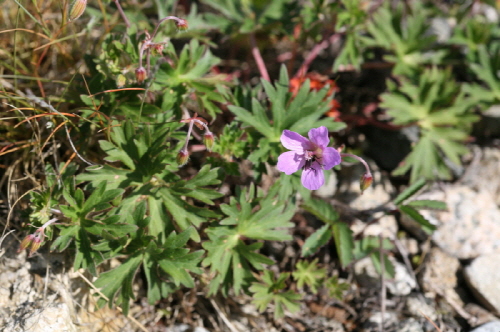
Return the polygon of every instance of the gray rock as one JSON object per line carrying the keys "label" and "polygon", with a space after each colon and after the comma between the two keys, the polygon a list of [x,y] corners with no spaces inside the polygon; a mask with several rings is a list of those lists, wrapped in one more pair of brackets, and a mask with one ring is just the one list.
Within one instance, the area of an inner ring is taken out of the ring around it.
{"label": "gray rock", "polygon": [[[500,150],[497,148],[483,148],[475,147],[472,149],[473,153],[473,157],[461,181],[465,185],[477,191],[485,191],[492,195],[493,199],[497,205],[500,205],[500,181],[492,181],[492,179],[500,179],[500,167],[497,166],[500,164]],[[486,122],[494,127],[497,131],[496,135],[500,135],[500,117],[498,117],[494,120],[490,119]],[[495,106],[500,110],[500,105]]]}
{"label": "gray rock", "polygon": [[498,319],[497,317],[483,307],[477,304],[471,302],[465,305],[464,310],[471,316],[468,320],[469,325],[472,327],[476,327],[487,323],[493,321],[497,321]]}
{"label": "gray rock", "polygon": [[[378,237],[380,235],[385,238],[393,239],[398,231],[398,227],[396,219],[393,215],[385,215],[384,216],[382,212],[380,218],[378,218],[376,223],[367,224],[367,223],[357,219],[352,223],[350,227],[355,235],[362,234],[363,237],[372,236]],[[378,214],[374,214],[375,219]]]}
{"label": "gray rock", "polygon": [[413,317],[422,318],[428,317],[432,321],[436,321],[438,317],[436,308],[435,308],[428,304],[422,299],[417,296],[409,296],[406,300],[406,307],[408,311]]}
{"label": "gray rock", "polygon": [[482,304],[500,314],[500,253],[496,254],[487,255],[476,258],[470,265],[465,268],[465,278],[474,294]]}
{"label": "gray rock", "polygon": [[461,306],[463,305],[459,295],[456,290],[458,283],[457,273],[460,267],[460,263],[458,259],[450,255],[438,248],[432,248],[429,254],[429,257],[424,265],[424,269],[420,276],[422,287],[425,292],[432,296],[438,295]]}
{"label": "gray rock", "polygon": [[464,185],[451,185],[442,187],[445,190],[436,190],[419,196],[418,199],[430,199],[444,201],[448,207],[448,211],[436,211],[422,210],[421,213],[432,223],[437,225],[437,229],[432,236],[434,243],[448,253],[460,259],[471,259],[482,255],[496,252],[500,252],[500,219],[498,218],[500,211],[492,197],[490,192],[483,190],[475,191]]}
{"label": "gray rock", "polygon": [[407,269],[405,265],[395,261],[393,261],[394,266],[395,270],[395,275],[394,279],[387,282],[387,288],[390,293],[397,296],[405,296],[411,293],[412,290],[416,288],[417,284],[415,279],[411,276]]}
{"label": "gray rock", "polygon": [[499,332],[500,330],[500,321],[493,321],[495,322],[490,322],[480,326],[470,331],[471,332]]}
{"label": "gray rock", "polygon": [[410,318],[405,320],[404,320],[399,323],[397,331],[400,332],[423,332],[424,330],[423,326],[414,318]]}
{"label": "gray rock", "polygon": [[385,328],[392,327],[396,326],[398,321],[398,316],[396,312],[386,311],[382,317],[382,312],[374,312],[363,325],[364,331],[378,331],[379,327],[383,320],[383,325]]}
{"label": "gray rock", "polygon": [[349,205],[352,209],[361,210],[373,209],[387,203],[391,200],[391,195],[395,193],[395,190],[387,176],[381,172],[373,163],[369,163],[370,168],[373,176],[373,184],[361,194],[360,187],[360,178],[366,172],[364,166],[360,164],[350,167],[343,167],[339,176],[339,180],[340,184],[338,192],[344,198],[348,198],[349,202]]}
{"label": "gray rock", "polygon": [[338,182],[337,177],[335,172],[329,171],[331,172],[325,172],[325,184],[317,190],[315,191],[315,195],[316,195],[323,198],[329,198],[333,197],[336,191],[337,186]]}
{"label": "gray rock", "polygon": [[71,319],[69,309],[67,305],[63,303],[56,303],[43,308],[33,309],[27,304],[21,308],[18,308],[15,315],[12,316],[10,321],[4,326],[4,331],[17,332],[52,332],[56,331],[61,332],[76,332],[77,330]]}
{"label": "gray rock", "polygon": [[453,22],[452,20],[442,17],[436,17],[431,20],[431,24],[430,29],[432,34],[436,36],[438,42],[448,42],[451,36],[454,27],[456,22]]}
{"label": "gray rock", "polygon": [[[411,276],[404,265],[390,258],[395,268],[395,275],[394,279],[387,279],[386,284],[387,290],[392,294],[398,296],[404,296],[410,294],[412,290],[416,287],[416,281]],[[371,258],[367,257],[360,260],[354,264],[354,272],[356,279],[362,287],[373,288],[380,288],[380,276],[372,262]]]}

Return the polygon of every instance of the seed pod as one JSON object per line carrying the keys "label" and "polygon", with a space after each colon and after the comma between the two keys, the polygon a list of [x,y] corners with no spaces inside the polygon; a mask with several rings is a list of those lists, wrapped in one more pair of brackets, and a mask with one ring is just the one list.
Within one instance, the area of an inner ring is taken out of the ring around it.
{"label": "seed pod", "polygon": [[142,84],[146,79],[147,77],[147,73],[145,68],[141,66],[135,70],[136,79],[138,84]]}
{"label": "seed pod", "polygon": [[188,24],[186,20],[184,19],[180,19],[180,18],[175,21],[175,22],[177,29],[184,31],[188,29]]}
{"label": "seed pod", "polygon": [[42,243],[42,239],[40,237],[36,236],[33,240],[29,253],[29,257],[31,257],[40,247]]}
{"label": "seed pod", "polygon": [[176,160],[177,158],[177,162],[179,165],[179,167],[181,167],[185,165],[188,161],[189,157],[189,153],[187,151],[183,150],[180,150],[178,154]]}
{"label": "seed pod", "polygon": [[26,249],[31,246],[36,236],[34,234],[30,234],[26,236],[21,243],[19,248],[18,253]]}
{"label": "seed pod", "polygon": [[160,56],[163,54],[164,45],[160,43],[155,43],[157,44],[153,44],[152,53],[153,55]]}
{"label": "seed pod", "polygon": [[206,131],[204,134],[203,138],[203,142],[205,145],[208,151],[211,152],[212,149],[215,141],[214,136],[212,132]]}
{"label": "seed pod", "polygon": [[373,178],[371,174],[367,173],[366,173],[362,175],[360,179],[360,186],[361,192],[362,192],[368,188],[369,187],[370,187],[373,181]]}
{"label": "seed pod", "polygon": [[86,8],[87,2],[87,0],[74,0],[70,7],[69,16],[68,21],[73,21],[79,18],[84,12]]}

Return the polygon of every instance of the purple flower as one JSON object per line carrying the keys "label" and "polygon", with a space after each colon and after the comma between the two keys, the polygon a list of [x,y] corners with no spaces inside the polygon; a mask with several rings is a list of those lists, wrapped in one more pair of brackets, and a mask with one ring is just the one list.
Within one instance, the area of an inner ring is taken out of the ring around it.
{"label": "purple flower", "polygon": [[335,149],[327,146],[330,140],[328,136],[328,131],[326,127],[322,126],[320,127],[311,129],[308,134],[309,140],[297,133],[288,130],[284,130],[281,137],[281,141],[284,147],[290,150],[292,150],[279,155],[277,169],[289,175],[301,169],[303,169],[301,180],[304,187],[310,190],[317,190],[324,184],[325,180],[323,170],[328,170],[341,163],[340,153]]}

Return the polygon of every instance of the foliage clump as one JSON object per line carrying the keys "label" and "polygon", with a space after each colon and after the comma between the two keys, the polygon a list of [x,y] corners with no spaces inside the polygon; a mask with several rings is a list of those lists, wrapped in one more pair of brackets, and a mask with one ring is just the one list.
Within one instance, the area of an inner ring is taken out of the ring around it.
{"label": "foliage clump", "polygon": [[[300,172],[324,172],[325,149],[344,158],[364,148],[356,134],[367,124],[399,132],[410,141],[411,150],[390,173],[409,187],[382,209],[387,214],[406,214],[430,234],[435,227],[422,216],[420,209],[446,209],[441,202],[411,199],[430,181],[455,179],[468,153],[472,129],[487,108],[500,102],[499,62],[500,34],[499,25],[471,4],[387,1],[372,3],[360,0],[260,1],[203,0],[200,7],[180,8],[162,1],[114,1],[113,7],[76,0],[64,14],[54,1],[43,8],[7,1],[5,28],[0,34],[2,46],[0,76],[2,165],[13,179],[27,173],[34,182],[22,182],[25,193],[10,201],[14,221],[27,220],[22,226],[27,235],[20,245],[32,255],[44,248],[71,253],[74,270],[84,269],[95,277],[94,285],[100,289],[99,305],[119,305],[126,314],[136,297],[132,287],[137,278],[145,278],[148,302],[153,305],[179,291],[197,288],[207,297],[249,295],[260,312],[273,307],[275,320],[300,310],[307,295],[342,298],[350,286],[336,275],[349,269],[355,260],[370,256],[381,273],[394,273],[389,258],[393,243],[369,237],[357,238],[328,199],[321,199],[301,184]],[[326,139],[335,138],[334,147],[301,147],[295,174],[287,175],[276,172],[279,156],[287,151],[282,143],[284,131],[303,138],[314,129],[324,128]],[[376,96],[350,104],[346,89],[334,83],[337,76],[368,71],[385,79]],[[280,242],[299,248],[300,256],[283,265],[269,251],[267,245]],[[307,214],[318,223],[305,235],[296,231],[297,216]],[[374,181],[369,169],[361,178],[361,192]],[[327,248],[335,251],[335,261],[328,266],[322,255]],[[446,31],[436,31],[437,22],[447,22]],[[120,263],[112,269],[105,268],[112,259]],[[45,19],[52,9],[55,20]],[[484,2],[485,10],[498,11]]]}

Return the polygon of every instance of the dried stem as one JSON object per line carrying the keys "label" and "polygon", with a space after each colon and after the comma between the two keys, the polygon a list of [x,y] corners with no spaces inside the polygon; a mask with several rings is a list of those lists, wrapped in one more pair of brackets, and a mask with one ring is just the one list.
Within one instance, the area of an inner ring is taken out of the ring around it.
{"label": "dried stem", "polygon": [[251,51],[260,73],[263,79],[270,81],[270,78],[268,72],[261,54],[256,42],[255,35],[252,31],[249,35],[251,46]]}
{"label": "dried stem", "polygon": [[379,243],[380,249],[379,253],[380,257],[381,281],[381,290],[380,299],[381,311],[380,328],[380,332],[384,332],[384,327],[386,303],[386,293],[385,270],[385,264],[383,248],[383,238],[381,233],[379,236]]}
{"label": "dried stem", "polygon": [[114,1],[121,16],[124,21],[127,28],[130,28],[131,25],[130,22],[126,16],[119,2],[119,0],[112,0]]}
{"label": "dried stem", "polygon": [[315,45],[306,58],[301,66],[298,70],[294,77],[300,77],[305,75],[308,70],[310,65],[315,58],[319,55],[319,53],[330,45],[337,41],[340,37],[340,33],[335,33],[335,34]]}

